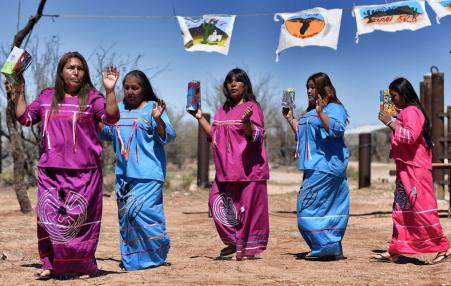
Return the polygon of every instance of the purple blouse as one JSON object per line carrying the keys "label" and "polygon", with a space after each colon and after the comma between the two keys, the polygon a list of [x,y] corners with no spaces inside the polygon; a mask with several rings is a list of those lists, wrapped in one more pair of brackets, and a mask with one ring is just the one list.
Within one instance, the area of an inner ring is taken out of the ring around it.
{"label": "purple blouse", "polygon": [[[221,182],[244,181],[260,181],[269,179],[269,171],[266,148],[264,140],[264,123],[262,110],[257,103],[249,101],[233,107],[227,112],[221,107],[215,115],[212,127],[212,146],[216,170],[216,179]],[[253,132],[251,137],[246,137],[243,124],[241,122],[241,118],[246,107],[251,107],[253,111],[251,118],[251,123],[253,126]]]}
{"label": "purple blouse", "polygon": [[119,113],[114,116],[109,116],[105,111],[106,104],[104,96],[98,91],[94,89],[89,92],[87,103],[80,112],[78,104],[78,97],[66,97],[63,102],[58,105],[58,111],[52,113],[51,108],[54,90],[55,89],[49,88],[44,90],[39,94],[38,98],[28,105],[24,114],[17,119],[19,123],[26,126],[30,126],[42,121],[42,126],[39,167],[47,167],[69,169],[88,169],[99,168],[101,165],[101,156],[102,146],[100,142],[97,130],[97,126],[101,122],[108,125],[116,123],[119,119]]}

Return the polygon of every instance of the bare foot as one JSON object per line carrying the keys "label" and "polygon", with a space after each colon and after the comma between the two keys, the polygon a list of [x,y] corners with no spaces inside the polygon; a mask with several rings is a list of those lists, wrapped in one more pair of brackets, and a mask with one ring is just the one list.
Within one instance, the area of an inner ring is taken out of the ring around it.
{"label": "bare foot", "polygon": [[51,270],[47,269],[43,269],[35,273],[35,276],[36,280],[47,280],[52,278],[52,274]]}

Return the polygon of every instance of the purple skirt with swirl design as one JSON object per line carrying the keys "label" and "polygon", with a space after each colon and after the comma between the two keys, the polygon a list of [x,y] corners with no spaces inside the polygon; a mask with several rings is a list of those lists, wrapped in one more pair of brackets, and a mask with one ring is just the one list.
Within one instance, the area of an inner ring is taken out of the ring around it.
{"label": "purple skirt with swirl design", "polygon": [[209,202],[209,206],[219,235],[224,244],[228,245],[232,245],[236,247],[236,254],[237,258],[254,255],[259,253],[265,250],[268,242],[269,232],[269,218],[268,207],[267,186],[266,181],[236,182],[219,182],[216,180],[213,185],[210,193]]}
{"label": "purple skirt with swirl design", "polygon": [[36,210],[37,218],[37,230],[39,255],[44,269],[52,270],[54,276],[66,273],[91,274],[97,271],[95,253],[98,242],[100,230],[102,209],[102,171],[97,169],[78,170],[49,168],[38,168],[38,189]]}

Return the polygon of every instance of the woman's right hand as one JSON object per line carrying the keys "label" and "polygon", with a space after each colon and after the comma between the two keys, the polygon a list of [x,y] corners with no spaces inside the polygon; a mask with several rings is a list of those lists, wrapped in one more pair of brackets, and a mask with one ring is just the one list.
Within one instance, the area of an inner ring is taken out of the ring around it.
{"label": "woman's right hand", "polygon": [[282,113],[285,119],[289,122],[294,119],[293,113],[291,108],[284,108],[286,107],[282,108]]}
{"label": "woman's right hand", "polygon": [[201,119],[203,115],[202,114],[201,104],[199,103],[198,107],[196,111],[188,111],[189,115],[190,114],[198,120],[200,120]]}
{"label": "woman's right hand", "polygon": [[107,93],[115,90],[116,83],[119,77],[119,72],[116,66],[112,65],[108,65],[102,73],[103,84]]}
{"label": "woman's right hand", "polygon": [[8,83],[9,87],[6,88],[9,88],[11,92],[18,93],[23,93],[25,88],[25,81],[22,75],[19,75],[18,80],[17,82],[12,83]]}

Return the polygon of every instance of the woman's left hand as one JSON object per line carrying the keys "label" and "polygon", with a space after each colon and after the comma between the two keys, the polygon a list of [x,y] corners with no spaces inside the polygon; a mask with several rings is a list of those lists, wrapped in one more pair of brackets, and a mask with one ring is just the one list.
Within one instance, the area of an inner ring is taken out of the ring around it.
{"label": "woman's left hand", "polygon": [[320,94],[318,94],[318,99],[316,101],[316,110],[319,115],[322,111],[323,112],[324,107],[327,105],[325,101],[322,98]]}
{"label": "woman's left hand", "polygon": [[250,122],[250,119],[253,113],[253,111],[251,107],[247,107],[243,113],[241,120],[241,122],[245,124]]}
{"label": "woman's left hand", "polygon": [[107,92],[110,91],[114,91],[116,84],[117,81],[119,77],[119,72],[116,66],[112,65],[108,65],[102,74],[103,78],[103,84]]}
{"label": "woman's left hand", "polygon": [[389,123],[391,119],[391,116],[384,110],[382,111],[380,111],[378,115],[378,119],[384,124],[387,125],[388,121]]}
{"label": "woman's left hand", "polygon": [[154,119],[159,119],[165,110],[166,108],[166,104],[163,99],[159,99],[158,102],[155,102],[153,103],[152,116]]}

